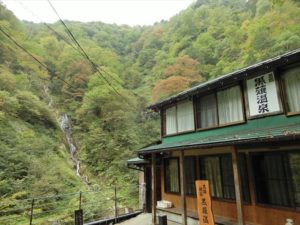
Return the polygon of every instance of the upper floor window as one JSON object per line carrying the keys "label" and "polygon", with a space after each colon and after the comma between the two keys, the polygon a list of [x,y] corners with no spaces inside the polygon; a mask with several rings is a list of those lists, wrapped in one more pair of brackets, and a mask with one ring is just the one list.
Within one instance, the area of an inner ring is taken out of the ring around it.
{"label": "upper floor window", "polygon": [[220,125],[222,125],[235,122],[243,121],[243,115],[242,96],[241,91],[239,86],[235,86],[222,91],[217,92],[218,103],[218,107],[219,121]]}
{"label": "upper floor window", "polygon": [[284,89],[285,90],[286,102],[288,112],[300,112],[300,68],[298,67],[299,68],[294,68],[286,71],[283,75]]}
{"label": "upper floor window", "polygon": [[281,111],[279,101],[278,91],[273,72],[271,72],[248,80],[247,81],[247,91],[249,111],[248,114],[250,116],[254,116],[271,113],[279,112]]}
{"label": "upper floor window", "polygon": [[203,128],[216,127],[218,124],[218,119],[217,104],[216,95],[214,94],[209,94],[211,95],[201,96],[197,102],[196,108],[197,114],[197,128]]}
{"label": "upper floor window", "polygon": [[193,102],[191,101],[183,101],[174,106],[170,107],[171,108],[166,109],[165,117],[165,134],[168,135],[174,134],[182,132],[194,130],[194,119]]}
{"label": "upper floor window", "polygon": [[239,86],[235,86],[230,88],[220,91],[215,94],[212,94],[200,97],[197,101],[196,105],[197,117],[197,128],[206,128],[215,127],[219,125],[224,125],[237,122],[241,122],[244,118],[243,113],[242,94]]}

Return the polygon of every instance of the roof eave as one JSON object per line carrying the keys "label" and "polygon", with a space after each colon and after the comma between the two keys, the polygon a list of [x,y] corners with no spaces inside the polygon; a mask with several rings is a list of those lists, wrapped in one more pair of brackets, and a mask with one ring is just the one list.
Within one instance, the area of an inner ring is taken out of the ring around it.
{"label": "roof eave", "polygon": [[266,142],[266,143],[280,141],[300,140],[300,135],[296,134],[292,135],[282,135],[270,138],[262,137],[258,137],[249,139],[237,140],[226,141],[214,143],[196,144],[188,145],[184,145],[172,147],[162,148],[161,149],[147,150],[143,151],[143,150],[138,151],[138,155],[142,157],[149,154],[154,153],[170,151],[186,150],[199,149],[204,148],[219,147],[231,145],[240,146],[242,146],[246,144],[250,144]]}
{"label": "roof eave", "polygon": [[151,105],[147,108],[154,110],[158,110],[163,107],[163,106],[177,101],[182,100],[197,94],[201,92],[215,88],[219,86],[221,87],[225,84],[234,82],[245,79],[248,75],[253,73],[259,70],[264,70],[272,68],[276,66],[281,66],[289,63],[295,61],[299,60],[300,54],[300,48],[295,50],[294,50],[285,54],[269,59],[263,61],[258,63],[224,75],[217,78],[198,85],[180,93],[172,96],[166,99],[159,101]]}

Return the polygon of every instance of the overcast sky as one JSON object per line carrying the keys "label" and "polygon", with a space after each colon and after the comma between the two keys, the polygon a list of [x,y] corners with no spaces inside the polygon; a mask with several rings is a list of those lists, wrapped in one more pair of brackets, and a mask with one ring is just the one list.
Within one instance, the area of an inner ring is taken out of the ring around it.
{"label": "overcast sky", "polygon": [[[162,20],[167,20],[189,6],[194,0],[50,0],[60,15],[64,19],[86,22],[95,21],[101,21],[107,23],[125,24],[133,26],[136,25],[151,25]],[[57,21],[58,19],[46,0],[0,0],[9,9],[20,19],[36,22],[46,22],[51,23]]]}

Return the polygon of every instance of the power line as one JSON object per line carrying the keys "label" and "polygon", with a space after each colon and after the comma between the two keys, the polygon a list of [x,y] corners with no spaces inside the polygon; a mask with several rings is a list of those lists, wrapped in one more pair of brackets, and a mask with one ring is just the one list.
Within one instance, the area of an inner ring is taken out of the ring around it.
{"label": "power line", "polygon": [[[86,58],[86,55],[72,44],[66,37],[58,32],[48,24],[43,22],[41,18],[38,16],[31,10],[25,5],[22,2],[18,1],[19,5],[24,9],[28,11],[32,16],[36,18],[53,33],[67,44],[73,48],[77,53],[87,59],[90,64],[90,60]],[[120,85],[122,86],[122,83],[111,74],[108,72],[103,68],[101,68],[101,70],[116,82]],[[92,66],[95,70],[95,66],[96,68],[97,66],[96,71],[99,73],[98,69],[100,69],[98,65],[94,62],[92,60]],[[51,6],[51,3],[49,3],[52,8],[55,12],[57,16],[61,19],[58,14],[54,7]],[[140,96],[133,91],[132,90],[133,95],[138,96],[138,97]],[[70,36],[69,32],[67,32],[68,36],[73,40],[72,36]],[[79,77],[79,79],[85,82],[86,81]],[[102,75],[101,78],[103,78]]]}
{"label": "power line", "polygon": [[42,21],[42,19],[38,16],[31,10],[25,5],[20,1],[17,1],[20,6],[24,9],[28,11],[32,16],[36,18],[45,26],[50,30],[58,37],[62,39],[64,41],[75,50],[78,51],[75,47],[66,37],[62,35],[54,29],[48,24]]}
{"label": "power line", "polygon": [[[48,71],[48,69],[46,65],[44,64],[38,59],[22,46],[14,39],[6,32],[0,27],[0,31],[8,38],[16,45],[25,52],[31,57],[39,64]],[[49,79],[42,78],[41,79],[47,80]]]}
{"label": "power line", "polygon": [[[52,74],[56,75],[56,73],[49,68],[37,58],[21,45],[10,35],[0,27],[0,31],[9,39],[16,45],[21,49],[33,59],[41,66],[45,69]],[[54,76],[57,78],[62,81],[66,84],[73,88],[76,88],[74,87],[63,79],[58,76]],[[49,81],[49,79],[43,78],[41,78],[41,79]]]}
{"label": "power line", "polygon": [[125,99],[128,104],[129,104],[127,98],[120,94],[110,82],[102,73],[98,68],[98,66],[93,62],[85,51],[76,39],[75,37],[68,27],[61,18],[57,11],[50,1],[51,0],[47,0],[50,6],[57,16],[62,24],[65,28],[68,34],[74,42],[82,52],[83,53],[85,58],[89,61],[92,66],[96,71],[113,90],[116,94]]}
{"label": "power line", "polygon": [[[37,19],[53,33],[59,38],[63,40],[64,42],[70,46],[80,55],[84,57],[84,56],[79,49],[78,49],[64,36],[58,32],[48,24],[42,21],[43,20],[21,2],[19,1],[17,1],[21,7],[31,13],[33,17],[37,18]],[[79,77],[78,78],[84,82],[86,81]]]}
{"label": "power line", "polygon": [[[33,201],[32,200],[32,199],[37,200],[42,200],[56,198],[60,197],[76,195],[80,194],[80,192],[83,194],[91,193],[95,194],[103,192],[103,190],[94,191],[90,190],[92,191],[80,191],[68,193],[65,193],[53,195],[37,196],[33,196],[29,198],[17,200],[19,199],[14,200],[17,202]],[[4,205],[5,204],[0,204],[0,205]]]}
{"label": "power line", "polygon": [[[82,54],[68,39],[64,36],[58,32],[56,30],[46,23],[42,21],[42,19],[38,16],[25,5],[22,2],[18,1],[17,1],[22,8],[26,10],[32,14],[32,16],[36,18],[53,33],[57,36],[56,37],[60,38],[61,39],[70,46],[78,53],[82,56]],[[83,79],[79,77],[79,79],[85,82],[85,80],[83,80]]]}

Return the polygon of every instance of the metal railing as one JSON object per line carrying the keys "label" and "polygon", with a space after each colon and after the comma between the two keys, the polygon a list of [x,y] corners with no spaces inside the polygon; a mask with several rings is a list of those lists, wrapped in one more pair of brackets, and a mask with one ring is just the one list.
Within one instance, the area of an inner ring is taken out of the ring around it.
{"label": "metal railing", "polygon": [[[74,215],[74,211],[80,209],[83,211],[83,221],[85,224],[89,224],[94,221],[108,220],[112,220],[113,224],[117,223],[124,214],[132,214],[141,212],[134,212],[132,208],[125,213],[125,207],[121,205],[126,205],[124,199],[120,200],[118,196],[118,191],[122,191],[122,188],[116,186],[105,190],[91,191],[81,191],[77,192],[43,196],[39,196],[23,199],[16,199],[8,201],[0,201],[0,225],[17,225],[22,224],[36,225],[43,224],[46,222],[50,222],[53,224],[74,224],[75,217]],[[136,198],[138,201],[138,192],[135,196],[130,196],[130,198]]]}

